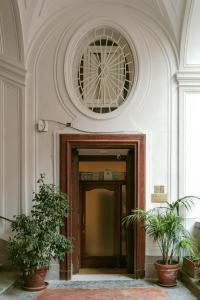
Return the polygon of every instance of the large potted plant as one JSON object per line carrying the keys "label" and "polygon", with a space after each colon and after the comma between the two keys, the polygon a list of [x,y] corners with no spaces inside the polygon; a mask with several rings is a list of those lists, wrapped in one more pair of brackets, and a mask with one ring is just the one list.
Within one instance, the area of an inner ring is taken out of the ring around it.
{"label": "large potted plant", "polygon": [[21,270],[24,281],[24,288],[31,291],[36,290],[41,290],[46,287],[45,280],[44,282],[46,271],[49,269],[52,259],[62,260],[66,252],[69,252],[72,248],[72,242],[59,232],[59,228],[63,225],[63,220],[67,217],[69,206],[68,200],[65,194],[59,191],[58,187],[52,184],[47,184],[43,181],[45,177],[42,173],[38,181],[39,187],[39,191],[34,193],[33,206],[29,216],[22,214],[15,217],[15,220],[11,221],[11,227],[15,235],[9,240],[9,256],[13,263]]}
{"label": "large potted plant", "polygon": [[172,203],[166,203],[166,207],[159,207],[151,209],[147,211],[139,209],[132,210],[130,215],[126,216],[123,220],[123,224],[129,225],[139,222],[143,221],[144,227],[147,234],[157,243],[159,248],[161,252],[161,259],[155,263],[159,284],[163,286],[170,287],[176,285],[177,272],[180,268],[179,260],[180,256],[187,252],[190,253],[192,246],[192,242],[191,237],[189,233],[185,228],[179,213],[181,207],[187,209],[191,208],[191,203],[192,205],[194,199],[199,198],[191,196],[186,196],[179,199]]}

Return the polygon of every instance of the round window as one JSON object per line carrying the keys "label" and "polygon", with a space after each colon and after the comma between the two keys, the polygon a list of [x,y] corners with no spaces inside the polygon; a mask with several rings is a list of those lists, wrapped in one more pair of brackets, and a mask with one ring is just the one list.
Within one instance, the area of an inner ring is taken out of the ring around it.
{"label": "round window", "polygon": [[73,65],[73,82],[78,99],[87,108],[96,113],[108,113],[113,111],[123,104],[126,100],[135,82],[135,62],[133,54],[128,43],[121,33],[110,27],[103,27],[95,28],[84,35],[76,49]]}

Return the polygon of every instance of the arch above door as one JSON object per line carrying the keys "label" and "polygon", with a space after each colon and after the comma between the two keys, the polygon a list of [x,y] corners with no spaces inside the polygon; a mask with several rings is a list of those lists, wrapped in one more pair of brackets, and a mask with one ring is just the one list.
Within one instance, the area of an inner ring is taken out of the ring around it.
{"label": "arch above door", "polygon": [[[138,207],[137,208],[145,209],[145,135],[140,134],[136,135],[132,134],[62,134],[60,137],[60,189],[67,194],[72,206],[77,207],[76,211],[78,211],[78,206],[76,194],[77,190],[76,186],[79,181],[78,175],[74,173],[74,168],[75,158],[73,154],[77,149],[129,149],[131,154],[127,161],[127,165],[130,170],[133,170],[133,176],[127,182],[130,187],[134,185],[134,191],[129,193],[131,201],[130,209]],[[135,278],[143,278],[145,275],[144,265],[145,267],[145,235],[143,227],[139,224],[135,224],[133,231],[132,244],[129,250],[129,258],[132,262],[129,268],[129,272],[133,274]],[[74,259],[78,257],[78,250],[76,247],[73,254],[67,254],[60,265],[60,279],[71,279],[73,269]],[[61,230],[63,234],[69,237],[73,237],[73,233],[76,234],[74,229],[76,222],[76,212],[71,212],[66,220],[65,225]]]}

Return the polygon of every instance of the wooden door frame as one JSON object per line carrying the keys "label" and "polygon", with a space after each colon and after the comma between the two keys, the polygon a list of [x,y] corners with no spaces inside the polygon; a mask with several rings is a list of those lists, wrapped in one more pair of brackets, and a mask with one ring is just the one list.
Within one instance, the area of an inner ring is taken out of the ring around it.
{"label": "wooden door frame", "polygon": [[[133,196],[134,206],[145,210],[145,139],[145,135],[141,134],[133,135],[135,134],[60,134],[60,185],[61,191],[65,192],[68,196],[70,201],[72,198],[72,150],[77,149],[135,149],[135,182],[133,182],[135,189],[135,193]],[[133,275],[137,278],[144,278],[145,274],[145,235],[144,228],[139,224],[135,224],[133,233],[134,235],[133,251],[134,259],[134,266]],[[65,259],[60,264],[60,279],[71,279],[72,273],[72,254],[66,254]],[[70,238],[72,237],[72,214],[71,212],[66,220],[65,225],[61,230],[63,234]]]}

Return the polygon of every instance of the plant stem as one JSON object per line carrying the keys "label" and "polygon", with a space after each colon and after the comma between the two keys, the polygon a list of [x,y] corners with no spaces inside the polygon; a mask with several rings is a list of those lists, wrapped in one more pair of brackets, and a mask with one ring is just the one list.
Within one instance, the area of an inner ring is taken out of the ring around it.
{"label": "plant stem", "polygon": [[2,216],[0,216],[0,220],[1,219],[8,221],[12,223],[14,221],[12,220]]}

